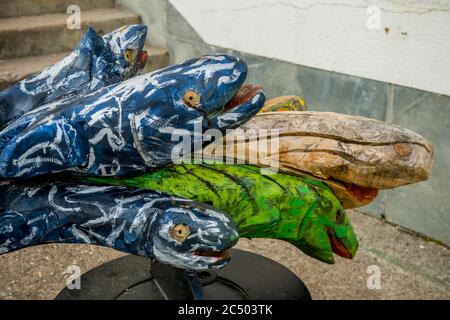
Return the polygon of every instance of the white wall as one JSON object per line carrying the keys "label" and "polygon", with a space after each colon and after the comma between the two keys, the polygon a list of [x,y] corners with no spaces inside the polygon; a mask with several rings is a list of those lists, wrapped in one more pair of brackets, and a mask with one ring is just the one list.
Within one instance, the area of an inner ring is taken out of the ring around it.
{"label": "white wall", "polygon": [[143,23],[148,26],[147,41],[155,46],[163,47],[167,47],[166,12],[166,0],[116,0],[116,5],[120,6],[137,13],[140,15]]}
{"label": "white wall", "polygon": [[[272,57],[299,64],[398,84],[434,92],[450,95],[450,0],[389,0],[379,1],[347,0],[169,0],[190,23],[205,41],[210,44],[268,57]],[[367,8],[375,4],[380,10],[380,29],[370,29],[366,26],[369,18],[370,27],[376,27],[376,10],[371,14],[367,13]]]}

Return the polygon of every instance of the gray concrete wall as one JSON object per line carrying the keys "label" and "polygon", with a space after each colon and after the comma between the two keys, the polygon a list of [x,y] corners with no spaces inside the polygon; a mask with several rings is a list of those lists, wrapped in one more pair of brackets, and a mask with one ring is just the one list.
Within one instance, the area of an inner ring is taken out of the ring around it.
{"label": "gray concrete wall", "polygon": [[[165,27],[160,27],[165,33],[165,43],[170,50],[171,62],[175,63],[196,55],[218,52],[227,53],[242,57],[249,65],[249,82],[261,84],[265,90],[269,98],[286,94],[300,95],[304,98],[310,110],[329,111],[365,116],[395,123],[415,131],[430,140],[434,144],[435,158],[432,177],[427,181],[417,184],[381,192],[374,203],[359,210],[430,237],[450,245],[450,197],[449,193],[450,151],[450,96],[442,95],[358,77],[322,70],[208,45],[203,40],[171,4],[161,0],[119,0],[123,4],[134,3],[127,9],[135,10],[142,15],[144,21],[150,25],[162,23],[154,20],[164,16]],[[153,11],[146,21],[147,9],[156,6],[164,12]]]}

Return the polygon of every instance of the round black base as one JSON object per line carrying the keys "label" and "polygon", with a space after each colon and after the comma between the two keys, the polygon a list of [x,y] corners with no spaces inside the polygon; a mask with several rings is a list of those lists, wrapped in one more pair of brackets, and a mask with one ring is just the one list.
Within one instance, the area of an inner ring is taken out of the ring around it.
{"label": "round black base", "polygon": [[169,299],[186,300],[198,299],[211,300],[221,299],[228,300],[266,299],[311,300],[309,291],[300,279],[288,269],[276,262],[260,255],[236,249],[231,249],[230,253],[232,257],[231,262],[223,269],[212,271],[202,271],[188,276],[184,270],[175,268],[161,263],[152,263],[150,259],[130,255],[108,262],[93,269],[81,276],[81,289],[63,289],[55,299],[60,300],[93,299],[110,300],[122,300],[126,299],[143,300],[165,300]]}

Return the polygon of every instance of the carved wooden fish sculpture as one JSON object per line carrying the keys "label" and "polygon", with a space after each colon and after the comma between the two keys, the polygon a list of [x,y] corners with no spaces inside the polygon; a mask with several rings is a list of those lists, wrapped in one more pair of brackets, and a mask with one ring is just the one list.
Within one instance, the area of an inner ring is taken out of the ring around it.
{"label": "carved wooden fish sculpture", "polygon": [[60,61],[35,74],[28,77],[0,92],[0,127],[15,118],[28,111],[50,102],[66,97],[87,93],[112,84],[131,78],[144,66],[147,59],[147,53],[143,48],[148,28],[144,25],[131,25],[122,27],[101,37],[91,27],[86,31],[75,49]]}
{"label": "carved wooden fish sculpture", "polygon": [[[230,135],[225,136],[224,141],[207,146],[203,152],[203,157],[220,159],[234,156],[244,163],[266,165],[271,162],[279,165],[280,170],[293,174],[308,175],[321,179],[329,185],[346,208],[358,207],[369,203],[376,197],[378,189],[387,189],[418,182],[427,179],[431,173],[433,152],[432,146],[426,139],[412,131],[392,124],[368,118],[328,112],[298,111],[289,111],[292,105],[293,97],[281,97],[267,102],[263,109],[277,111],[260,113],[239,128],[245,131],[264,129],[278,129],[279,149],[272,151],[259,148],[258,144],[250,143],[256,137],[243,133],[238,137]],[[245,154],[236,150],[246,150]],[[268,142],[273,137],[267,136]],[[264,133],[257,138],[264,137]]]}
{"label": "carved wooden fish sculpture", "polygon": [[53,182],[42,183],[35,182],[13,183],[4,182],[0,184],[0,254],[14,251],[25,247],[50,243],[75,243],[100,245],[132,254],[153,258],[180,268],[198,270],[223,267],[228,263],[229,257],[226,250],[234,245],[238,239],[236,227],[224,213],[207,205],[149,190],[135,190],[119,186],[89,186],[64,182]]}
{"label": "carved wooden fish sculpture", "polygon": [[334,263],[333,252],[343,257],[350,258],[355,256],[358,246],[356,236],[341,204],[325,184],[317,180],[280,173],[262,175],[259,167],[246,165],[206,164],[181,164],[168,166],[153,172],[129,178],[111,177],[83,177],[79,179],[84,183],[119,185],[162,191],[177,196],[209,204],[229,214],[237,226],[241,237],[282,239],[290,242],[309,255],[327,263]]}
{"label": "carved wooden fish sculpture", "polygon": [[191,59],[148,74],[138,76],[118,84],[111,85],[91,93],[68,100],[60,100],[43,106],[24,115],[12,122],[0,132],[0,177],[9,178],[28,178],[40,175],[67,170],[75,171],[79,174],[110,175],[127,175],[157,168],[170,163],[177,151],[173,149],[181,143],[173,137],[188,138],[188,144],[193,150],[201,148],[205,143],[201,134],[210,128],[223,132],[228,128],[234,128],[245,122],[259,111],[266,99],[261,87],[251,86],[250,94],[236,103],[235,97],[242,88],[247,75],[247,66],[245,62],[235,57],[224,55],[211,55]]}

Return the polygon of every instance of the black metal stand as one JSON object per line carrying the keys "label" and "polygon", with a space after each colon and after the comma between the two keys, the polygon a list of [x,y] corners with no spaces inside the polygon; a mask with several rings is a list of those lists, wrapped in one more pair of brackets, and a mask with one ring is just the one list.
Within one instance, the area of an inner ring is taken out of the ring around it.
{"label": "black metal stand", "polygon": [[81,280],[81,290],[64,288],[55,299],[60,300],[92,299],[111,300],[137,299],[142,300],[164,300],[168,299],[183,300],[214,300],[218,299],[231,300],[260,300],[264,299],[271,300],[281,299],[298,300],[311,300],[310,293],[302,281],[288,269],[276,262],[260,255],[236,249],[231,249],[232,260],[225,268],[215,271],[188,272],[160,263],[152,263],[149,259],[130,255],[112,261],[99,266],[82,275]]}

